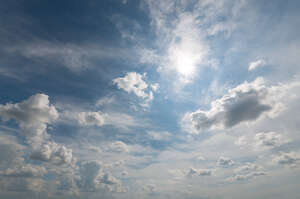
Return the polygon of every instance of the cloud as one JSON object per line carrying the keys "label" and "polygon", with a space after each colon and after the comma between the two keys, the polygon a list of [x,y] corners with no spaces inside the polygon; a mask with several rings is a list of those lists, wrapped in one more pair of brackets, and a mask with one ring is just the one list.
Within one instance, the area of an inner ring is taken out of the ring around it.
{"label": "cloud", "polygon": [[284,144],[289,142],[289,139],[288,139],[281,134],[274,132],[261,132],[259,133],[258,133],[253,136],[247,135],[249,136],[242,136],[236,139],[235,144],[241,147],[247,147],[245,146],[252,147],[256,150],[263,150],[278,147]]}
{"label": "cloud", "polygon": [[146,121],[141,122],[141,120],[137,119],[130,115],[123,113],[116,112],[112,112],[104,113],[100,111],[83,111],[79,112],[75,111],[65,111],[62,115],[66,121],[64,122],[69,122],[69,120],[74,121],[79,125],[83,127],[92,126],[103,127],[101,126],[109,125],[113,126],[117,128],[126,129],[126,130],[130,127],[140,126],[143,125],[141,124],[146,125]]}
{"label": "cloud", "polygon": [[186,175],[187,176],[191,177],[195,175],[200,176],[211,176],[213,172],[212,170],[208,169],[200,169],[190,168]]}
{"label": "cloud", "polygon": [[264,169],[259,165],[253,163],[247,162],[248,163],[244,163],[246,164],[239,167],[236,169],[234,170],[237,172],[243,172],[258,171]]}
{"label": "cloud", "polygon": [[293,88],[299,86],[299,82],[296,82],[281,84],[274,86],[266,86],[266,82],[261,76],[252,82],[248,83],[247,81],[231,89],[224,95],[222,97],[211,102],[210,109],[205,111],[200,109],[193,112],[186,113],[182,119],[183,127],[190,125],[192,126],[192,128],[188,128],[190,133],[199,133],[204,130],[217,129],[224,129],[232,127],[244,122],[248,122],[256,120],[265,113],[270,117],[276,117],[286,108],[284,103],[288,101],[287,93]]}
{"label": "cloud", "polygon": [[233,177],[230,179],[233,181],[244,181],[249,180],[255,178],[259,176],[264,176],[268,174],[264,171],[263,172],[263,167],[254,163],[253,163],[248,162],[243,165],[235,169],[235,171],[237,174]]}
{"label": "cloud", "polygon": [[274,162],[278,164],[283,165],[294,167],[297,167],[299,165],[300,161],[300,156],[298,152],[279,152],[279,154],[275,155],[273,159]]}
{"label": "cloud", "polygon": [[52,163],[56,165],[67,165],[72,166],[75,164],[76,160],[73,156],[72,153],[72,149],[69,149],[63,145],[55,143],[56,142],[49,142],[42,145],[42,146],[34,151],[33,152],[30,156],[31,159],[33,160],[37,160],[39,161]]}
{"label": "cloud", "polygon": [[107,147],[107,151],[118,153],[129,152],[130,150],[128,145],[121,141],[116,141],[112,143]]}
{"label": "cloud", "polygon": [[114,96],[110,97],[106,97],[100,98],[98,101],[97,99],[96,106],[104,106],[110,104],[112,104],[116,102],[116,100]]}
{"label": "cloud", "polygon": [[80,125],[87,126],[93,125],[98,126],[103,126],[105,123],[105,118],[104,114],[98,111],[99,112],[81,112],[77,114],[77,119]]}
{"label": "cloud", "polygon": [[122,186],[120,181],[109,173],[103,171],[100,163],[95,161],[90,161],[86,162],[83,162],[80,169],[80,178],[78,182],[79,188],[81,191],[88,192],[93,192],[102,191],[104,190],[110,192],[127,192],[126,188]]}
{"label": "cloud", "polygon": [[266,61],[262,59],[260,59],[256,61],[250,63],[249,66],[248,70],[251,71],[257,69],[258,67],[262,67],[266,65]]}
{"label": "cloud", "polygon": [[239,174],[234,176],[233,179],[233,180],[238,181],[242,181],[251,179],[255,178],[259,176],[264,176],[268,174],[264,172],[251,172],[253,173],[243,174]]}
{"label": "cloud", "polygon": [[119,89],[122,89],[129,93],[133,93],[137,96],[143,98],[147,98],[150,96],[145,91],[148,87],[147,83],[143,80],[144,75],[143,77],[142,75],[135,72],[128,72],[124,77],[120,77],[113,80],[113,83],[116,84]]}
{"label": "cloud", "polygon": [[217,161],[217,166],[224,167],[230,167],[234,165],[234,161],[227,157],[225,157],[221,156]]}
{"label": "cloud", "polygon": [[[149,103],[154,99],[154,96],[152,91],[156,91],[157,90],[159,85],[157,84],[158,83],[149,85],[142,79],[146,76],[146,72],[142,75],[135,72],[129,72],[123,77],[121,77],[113,79],[113,83],[116,84],[119,89],[122,89],[128,93],[134,93],[137,97],[141,98],[145,101],[139,105],[143,107],[149,107]],[[151,88],[152,90],[149,90]]]}
{"label": "cloud", "polygon": [[8,121],[10,119],[15,119],[19,123],[21,130],[22,128],[22,133],[28,143],[34,145],[40,145],[43,141],[48,135],[46,131],[47,125],[53,123],[57,119],[59,115],[55,107],[49,104],[49,99],[48,95],[42,94],[35,94],[22,102],[13,104],[9,103],[5,105],[0,105],[0,117],[2,117],[4,121]]}
{"label": "cloud", "polygon": [[32,177],[40,177],[44,176],[47,172],[45,168],[40,166],[37,166],[26,164],[22,165],[20,165],[16,167],[16,166],[12,168],[9,168],[5,171],[0,172],[0,175],[6,177],[25,177],[23,178]]}
{"label": "cloud", "polygon": [[274,148],[272,147],[277,147],[287,142],[287,138],[286,140],[282,135],[275,132],[260,132],[262,133],[258,133],[254,136],[254,140],[257,146],[263,147]]}

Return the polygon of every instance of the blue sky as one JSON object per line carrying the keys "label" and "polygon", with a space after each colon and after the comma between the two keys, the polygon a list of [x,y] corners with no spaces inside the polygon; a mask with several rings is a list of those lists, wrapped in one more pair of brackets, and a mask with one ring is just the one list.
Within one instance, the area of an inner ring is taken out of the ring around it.
{"label": "blue sky", "polygon": [[241,195],[246,199],[299,199],[300,155],[299,115],[300,105],[300,72],[299,59],[300,30],[299,1],[235,0],[107,0],[103,1],[89,0],[85,1],[75,0],[12,0],[0,3],[0,106],[0,198],[6,199],[19,198],[42,198],[95,199],[99,198],[134,199],[168,198],[177,199],[238,199]]}

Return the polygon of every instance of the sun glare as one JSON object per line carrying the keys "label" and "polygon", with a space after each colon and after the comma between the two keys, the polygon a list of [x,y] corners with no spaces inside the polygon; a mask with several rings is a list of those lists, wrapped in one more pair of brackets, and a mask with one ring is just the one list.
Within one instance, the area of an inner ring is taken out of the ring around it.
{"label": "sun glare", "polygon": [[193,60],[193,58],[190,54],[186,53],[180,53],[176,58],[176,68],[178,72],[179,73],[184,76],[188,76],[192,75],[192,74],[195,70],[195,64]]}

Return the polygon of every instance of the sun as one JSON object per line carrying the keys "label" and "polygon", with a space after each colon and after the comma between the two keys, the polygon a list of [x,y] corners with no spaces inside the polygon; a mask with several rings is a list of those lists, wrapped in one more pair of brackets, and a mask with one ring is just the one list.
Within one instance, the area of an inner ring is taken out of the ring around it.
{"label": "sun", "polygon": [[193,74],[194,71],[195,73],[195,65],[193,57],[188,53],[184,52],[180,52],[175,59],[175,63],[176,69],[179,74],[187,77]]}

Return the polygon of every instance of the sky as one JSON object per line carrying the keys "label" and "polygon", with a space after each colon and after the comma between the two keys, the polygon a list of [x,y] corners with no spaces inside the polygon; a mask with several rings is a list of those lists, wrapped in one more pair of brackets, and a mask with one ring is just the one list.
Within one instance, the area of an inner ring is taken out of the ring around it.
{"label": "sky", "polygon": [[0,3],[0,199],[28,199],[241,199],[298,199],[300,195],[300,55],[300,0],[162,0],[9,0]]}

